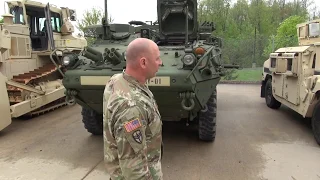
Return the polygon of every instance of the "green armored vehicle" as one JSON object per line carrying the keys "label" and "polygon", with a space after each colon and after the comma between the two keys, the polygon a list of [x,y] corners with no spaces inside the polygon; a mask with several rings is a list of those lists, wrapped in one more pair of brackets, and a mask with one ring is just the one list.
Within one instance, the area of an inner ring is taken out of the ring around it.
{"label": "green armored vehicle", "polygon": [[[217,95],[216,87],[224,73],[225,68],[232,68],[237,66],[221,64],[221,39],[210,36],[215,26],[206,22],[199,27],[197,20],[197,0],[157,0],[158,22],[149,24],[137,21],[133,21],[128,24],[109,24],[104,18],[102,26],[91,26],[86,33],[93,35],[98,38],[91,47],[86,47],[81,56],[70,54],[62,58],[66,69],[63,85],[66,89],[67,100],[69,104],[73,104],[78,103],[82,108],[83,123],[88,131],[93,134],[102,134],[103,128],[102,122],[103,104],[103,92],[106,84],[112,75],[122,72],[126,66],[126,60],[125,53],[127,45],[136,38],[141,37],[151,39],[158,44],[160,51],[163,63],[158,72],[157,76],[147,82],[157,101],[161,115],[163,121],[176,121],[185,120],[187,124],[190,121],[198,121],[199,139],[206,141],[213,141],[216,135]],[[107,3],[105,0],[105,17],[107,17]],[[136,28],[134,25],[140,25]]]}

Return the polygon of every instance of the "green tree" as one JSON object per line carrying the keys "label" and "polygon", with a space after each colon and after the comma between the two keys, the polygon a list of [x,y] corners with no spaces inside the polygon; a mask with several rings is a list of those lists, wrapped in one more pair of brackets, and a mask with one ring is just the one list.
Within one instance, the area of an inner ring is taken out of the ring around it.
{"label": "green tree", "polygon": [[298,45],[298,41],[296,25],[305,21],[307,21],[306,17],[299,16],[295,15],[296,16],[292,16],[284,20],[277,29],[277,33],[276,36],[272,36],[269,40],[269,44],[266,47],[264,51],[264,55],[267,56],[272,52],[277,49],[281,47],[296,46]]}
{"label": "green tree", "polygon": [[282,24],[284,20],[292,16],[297,16],[302,17],[306,20],[315,18],[319,15],[319,11],[315,8],[311,9],[314,5],[314,0],[238,0],[234,3],[231,4],[231,0],[200,0],[198,8],[198,18],[200,22],[205,21],[211,21],[215,23],[217,29],[212,33],[215,35],[223,38],[223,61],[226,63],[238,63],[243,67],[251,67],[253,62],[255,62],[257,66],[262,66],[263,63],[268,56],[266,49],[271,47],[268,51],[269,53],[272,49],[272,40],[269,36],[278,34],[278,27]]}
{"label": "green tree", "polygon": [[0,23],[3,23],[3,18],[0,18]]}
{"label": "green tree", "polygon": [[[87,28],[90,26],[95,25],[101,25],[102,21],[102,19],[104,16],[104,11],[100,8],[96,8],[94,7],[89,10],[86,10],[83,15],[83,18],[77,21],[77,28],[79,29],[86,34],[87,31],[91,31]],[[88,41],[88,45],[92,44],[95,39],[94,37],[86,37],[87,41]],[[113,22],[111,15],[108,15],[108,21],[109,23]],[[95,32],[90,32],[93,33]]]}

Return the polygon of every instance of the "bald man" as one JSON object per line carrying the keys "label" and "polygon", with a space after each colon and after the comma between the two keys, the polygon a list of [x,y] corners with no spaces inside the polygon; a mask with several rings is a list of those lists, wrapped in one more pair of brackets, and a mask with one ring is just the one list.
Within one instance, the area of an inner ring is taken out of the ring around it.
{"label": "bald man", "polygon": [[111,77],[104,90],[103,103],[104,151],[104,159],[107,171],[111,178],[119,180],[126,179],[130,180],[141,179],[162,179],[161,160],[162,126],[161,117],[155,100],[152,93],[146,84],[147,80],[155,76],[161,64],[160,54],[158,46],[153,41],[143,38],[137,38],[128,45],[126,53],[126,68],[122,73],[116,74]]}

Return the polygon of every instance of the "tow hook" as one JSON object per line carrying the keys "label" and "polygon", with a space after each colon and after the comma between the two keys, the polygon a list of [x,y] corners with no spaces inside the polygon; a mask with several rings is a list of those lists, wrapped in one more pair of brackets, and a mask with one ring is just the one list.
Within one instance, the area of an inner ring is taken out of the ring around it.
{"label": "tow hook", "polygon": [[203,109],[201,109],[201,112],[206,112],[208,109],[207,105],[205,104]]}
{"label": "tow hook", "polygon": [[182,98],[181,104],[183,109],[187,111],[191,111],[194,108],[195,104],[194,100],[195,96],[195,93],[189,92],[182,92],[184,93],[180,93],[180,98]]}
{"label": "tow hook", "polygon": [[77,95],[77,92],[72,90],[67,90],[66,93],[66,100],[65,98],[67,105],[71,106],[76,104],[76,102],[74,96]]}
{"label": "tow hook", "polygon": [[71,106],[75,105],[75,100],[74,96],[66,96],[66,101],[67,105]]}

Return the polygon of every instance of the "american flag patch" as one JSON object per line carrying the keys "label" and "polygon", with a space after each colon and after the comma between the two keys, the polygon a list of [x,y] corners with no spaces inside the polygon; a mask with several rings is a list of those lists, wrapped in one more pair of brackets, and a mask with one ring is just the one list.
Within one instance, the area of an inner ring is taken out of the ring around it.
{"label": "american flag patch", "polygon": [[138,118],[132,120],[131,121],[124,124],[124,126],[127,132],[130,132],[142,126],[141,125],[141,124]]}

